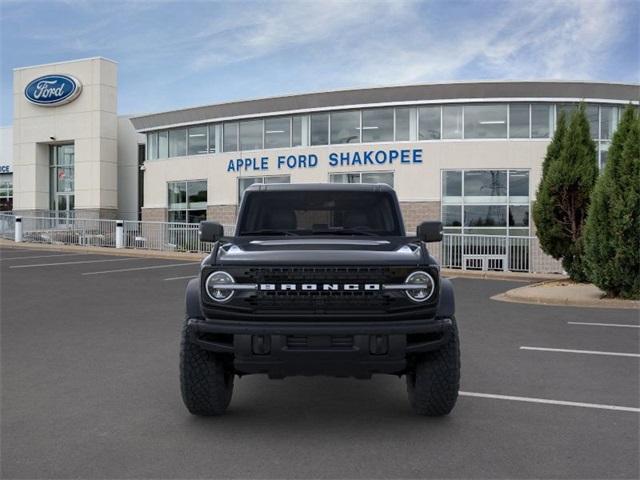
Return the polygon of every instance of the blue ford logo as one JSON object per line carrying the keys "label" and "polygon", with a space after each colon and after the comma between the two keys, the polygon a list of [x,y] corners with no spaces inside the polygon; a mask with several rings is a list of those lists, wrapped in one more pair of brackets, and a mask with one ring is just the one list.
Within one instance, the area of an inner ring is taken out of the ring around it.
{"label": "blue ford logo", "polygon": [[25,96],[30,103],[45,106],[55,106],[71,102],[80,94],[82,87],[80,82],[72,76],[66,75],[47,75],[32,80],[25,88]]}

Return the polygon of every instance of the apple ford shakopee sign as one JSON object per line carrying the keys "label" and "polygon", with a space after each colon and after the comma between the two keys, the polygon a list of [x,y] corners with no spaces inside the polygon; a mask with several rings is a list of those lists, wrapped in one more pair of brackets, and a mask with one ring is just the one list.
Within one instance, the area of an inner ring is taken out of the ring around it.
{"label": "apple ford shakopee sign", "polygon": [[48,75],[37,78],[31,81],[25,88],[24,94],[27,100],[34,104],[42,106],[59,106],[71,102],[81,93],[82,85],[79,80],[71,76],[59,74],[61,75]]}

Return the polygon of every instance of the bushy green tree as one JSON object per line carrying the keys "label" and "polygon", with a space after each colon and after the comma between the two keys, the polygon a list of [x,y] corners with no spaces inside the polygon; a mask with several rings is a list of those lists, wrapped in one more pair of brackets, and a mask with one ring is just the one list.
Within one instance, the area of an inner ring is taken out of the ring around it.
{"label": "bushy green tree", "polygon": [[640,119],[635,108],[629,106],[625,110],[612,141],[609,151],[608,160],[603,173],[597,181],[593,194],[585,229],[585,260],[587,273],[590,281],[611,296],[619,296],[625,298],[640,298]]}
{"label": "bushy green tree", "polygon": [[595,144],[591,138],[588,120],[585,113],[584,105],[580,105],[576,112],[571,117],[570,122],[564,133],[558,129],[549,147],[543,168],[543,175],[533,210],[533,216],[542,250],[557,259],[562,259],[563,267],[574,281],[587,281],[583,263],[583,242],[582,235],[591,193],[598,174]]}

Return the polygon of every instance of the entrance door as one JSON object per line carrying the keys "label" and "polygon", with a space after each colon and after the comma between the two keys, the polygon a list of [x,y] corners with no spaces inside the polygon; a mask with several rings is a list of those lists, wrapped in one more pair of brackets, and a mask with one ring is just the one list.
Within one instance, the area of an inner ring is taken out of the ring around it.
{"label": "entrance door", "polygon": [[68,144],[66,145],[51,145],[50,150],[50,208],[54,216],[62,221],[73,218],[73,214],[75,205],[74,184],[74,144]]}

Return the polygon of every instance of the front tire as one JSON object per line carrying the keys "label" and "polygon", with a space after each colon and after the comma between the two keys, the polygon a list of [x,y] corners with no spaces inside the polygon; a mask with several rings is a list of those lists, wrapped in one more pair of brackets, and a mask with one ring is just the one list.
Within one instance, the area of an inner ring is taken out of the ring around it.
{"label": "front tire", "polygon": [[441,416],[449,414],[454,407],[457,400],[460,380],[460,358],[459,339],[456,319],[452,317],[452,330],[446,344],[436,351],[426,353],[418,359],[413,369],[407,375],[407,386],[409,401],[415,413],[427,416]]}
{"label": "front tire", "polygon": [[231,400],[233,389],[234,374],[231,370],[225,367],[222,357],[199,347],[190,340],[190,328],[186,319],[182,331],[180,355],[180,381],[182,398],[185,405],[191,414],[201,416],[215,416],[224,414]]}

